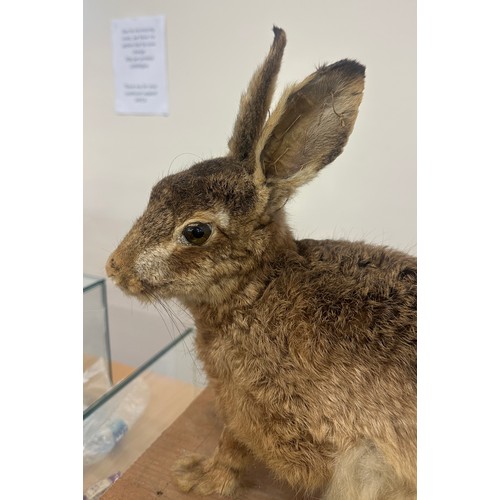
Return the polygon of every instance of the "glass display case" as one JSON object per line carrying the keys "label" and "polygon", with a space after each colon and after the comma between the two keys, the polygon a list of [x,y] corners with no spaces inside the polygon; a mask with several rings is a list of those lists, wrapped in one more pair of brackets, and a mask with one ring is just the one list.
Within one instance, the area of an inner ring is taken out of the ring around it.
{"label": "glass display case", "polygon": [[192,339],[194,330],[188,329],[149,360],[113,387],[83,411],[83,434],[84,492],[86,500],[96,500],[131,465],[189,405],[203,389],[203,383],[200,379],[197,384],[190,384],[165,375],[175,360],[186,356],[186,346]]}
{"label": "glass display case", "polygon": [[84,408],[90,404],[111,387],[112,381],[112,372],[107,304],[106,285],[105,279],[84,274],[83,279],[83,361],[84,383]]}
{"label": "glass display case", "polygon": [[205,378],[193,355],[194,328],[187,328],[180,331],[177,336],[139,367],[126,366],[113,360],[110,346],[105,279],[84,275],[84,385],[83,434],[83,474],[84,500],[97,500],[103,493],[160,435],[189,405],[206,385]]}

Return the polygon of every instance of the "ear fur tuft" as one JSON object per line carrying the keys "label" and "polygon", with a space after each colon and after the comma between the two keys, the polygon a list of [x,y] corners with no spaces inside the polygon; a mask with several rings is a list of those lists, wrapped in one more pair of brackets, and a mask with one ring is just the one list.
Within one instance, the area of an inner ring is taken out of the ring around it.
{"label": "ear fur tuft", "polygon": [[329,65],[322,65],[317,71],[326,71],[333,70],[340,71],[348,75],[365,77],[365,66],[359,63],[358,61],[349,59],[343,59],[341,60]]}

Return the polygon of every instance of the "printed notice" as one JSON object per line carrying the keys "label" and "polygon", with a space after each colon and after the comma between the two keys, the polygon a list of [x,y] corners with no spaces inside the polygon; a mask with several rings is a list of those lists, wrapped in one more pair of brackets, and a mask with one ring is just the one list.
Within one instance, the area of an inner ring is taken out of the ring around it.
{"label": "printed notice", "polygon": [[169,111],[167,92],[165,53],[164,16],[154,16],[129,19],[117,19],[112,21],[112,33],[113,65],[115,85],[115,111],[121,114],[144,115],[167,115]]}

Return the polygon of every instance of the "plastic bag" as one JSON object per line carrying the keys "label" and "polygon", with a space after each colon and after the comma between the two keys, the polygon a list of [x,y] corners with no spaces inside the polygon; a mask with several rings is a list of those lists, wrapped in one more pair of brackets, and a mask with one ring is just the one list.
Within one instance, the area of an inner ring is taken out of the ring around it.
{"label": "plastic bag", "polygon": [[144,411],[149,400],[149,386],[140,376],[131,382],[84,420],[83,429],[83,458],[84,466],[90,465],[103,459],[123,438]]}
{"label": "plastic bag", "polygon": [[105,362],[103,358],[99,358],[94,363],[83,372],[83,409],[85,409],[111,388],[112,384]]}

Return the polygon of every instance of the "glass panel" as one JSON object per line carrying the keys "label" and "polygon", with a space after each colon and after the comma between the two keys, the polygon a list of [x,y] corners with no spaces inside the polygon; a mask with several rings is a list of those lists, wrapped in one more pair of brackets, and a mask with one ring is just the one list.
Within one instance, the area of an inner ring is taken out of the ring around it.
{"label": "glass panel", "polygon": [[94,401],[110,388],[112,382],[111,373],[111,361],[110,352],[105,279],[84,275],[83,280],[83,377],[84,381],[83,402],[84,408]]}
{"label": "glass panel", "polygon": [[93,287],[94,286],[103,282],[104,282],[104,278],[96,277],[89,275],[84,274],[83,277],[83,290],[84,292],[88,289]]}
{"label": "glass panel", "polygon": [[[108,391],[105,395],[84,411],[84,490],[87,494],[88,498],[92,498],[91,488],[98,489],[107,486],[130,466],[188,406],[201,391],[206,382],[198,367],[191,368],[191,373],[182,373],[178,368],[186,357],[191,361],[183,364],[194,366],[190,352],[194,335],[192,329],[188,329],[182,334],[129,376]],[[192,384],[185,380],[180,380],[179,376],[192,379]]]}

